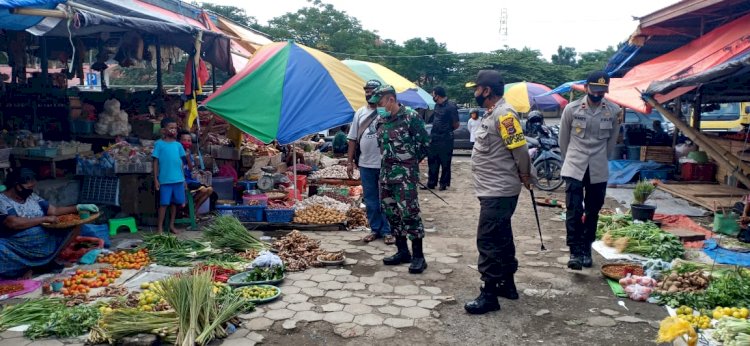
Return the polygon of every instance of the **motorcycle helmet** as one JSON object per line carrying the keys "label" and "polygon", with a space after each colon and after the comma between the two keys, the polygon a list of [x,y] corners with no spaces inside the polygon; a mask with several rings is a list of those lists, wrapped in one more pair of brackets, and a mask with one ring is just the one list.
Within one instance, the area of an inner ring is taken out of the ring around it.
{"label": "motorcycle helmet", "polygon": [[544,123],[543,116],[541,112],[535,110],[528,113],[526,124],[526,131],[530,136],[540,131],[541,128]]}

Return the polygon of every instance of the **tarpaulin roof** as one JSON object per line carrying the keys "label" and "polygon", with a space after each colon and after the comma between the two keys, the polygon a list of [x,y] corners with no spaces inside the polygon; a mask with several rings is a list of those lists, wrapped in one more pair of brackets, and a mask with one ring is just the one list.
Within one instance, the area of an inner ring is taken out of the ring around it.
{"label": "tarpaulin roof", "polygon": [[224,18],[218,17],[217,19],[219,28],[239,38],[242,45],[252,53],[253,53],[259,48],[264,45],[272,43],[272,40],[262,35],[256,33],[251,30],[247,29]]}
{"label": "tarpaulin roof", "polygon": [[[45,19],[44,17],[23,15],[15,15],[10,13],[10,9],[22,7],[27,8],[52,9],[56,7],[58,4],[66,2],[64,0],[0,0],[0,29],[13,30],[18,31],[25,30],[38,24]],[[58,18],[56,22],[60,22]]]}
{"label": "tarpaulin roof", "polygon": [[652,82],[644,94],[652,95],[659,94],[667,94],[678,88],[692,86],[701,85],[703,102],[722,102],[745,101],[750,100],[750,49],[740,56],[727,62],[718,65],[703,72],[688,77],[675,80],[661,81]]}
{"label": "tarpaulin roof", "polygon": [[[743,53],[750,48],[750,40],[746,40],[750,33],[750,13],[714,30],[673,51],[643,63],[631,69],[624,77],[611,79],[607,98],[623,106],[644,113],[649,113],[650,110],[641,98],[641,91],[645,91],[653,81],[663,81],[679,79],[701,73],[710,68],[725,62]],[[655,99],[662,103],[684,94],[693,88],[692,85],[673,89],[669,94],[655,95]],[[575,88],[581,90],[582,86],[576,85]]]}

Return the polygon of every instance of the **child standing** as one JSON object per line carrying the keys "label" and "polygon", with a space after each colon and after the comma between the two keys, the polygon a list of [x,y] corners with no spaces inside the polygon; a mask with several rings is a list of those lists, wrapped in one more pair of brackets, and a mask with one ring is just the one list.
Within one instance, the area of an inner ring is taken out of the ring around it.
{"label": "child standing", "polygon": [[183,171],[183,164],[187,164],[191,166],[189,161],[186,158],[186,154],[182,144],[177,141],[177,124],[175,120],[171,118],[164,118],[161,123],[163,138],[156,142],[154,148],[152,155],[153,158],[154,182],[156,189],[159,193],[160,206],[158,212],[158,223],[157,232],[162,234],[167,205],[170,207],[170,219],[169,228],[172,233],[179,233],[174,224],[177,212],[177,205],[184,206],[186,201],[185,192],[185,177]]}

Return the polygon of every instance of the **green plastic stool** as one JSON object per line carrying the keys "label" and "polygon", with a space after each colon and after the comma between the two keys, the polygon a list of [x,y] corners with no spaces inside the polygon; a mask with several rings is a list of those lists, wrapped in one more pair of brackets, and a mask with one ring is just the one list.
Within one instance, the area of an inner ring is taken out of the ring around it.
{"label": "green plastic stool", "polygon": [[137,233],[137,229],[136,222],[134,217],[125,217],[127,218],[111,219],[109,220],[110,236],[115,236],[119,227],[124,226],[128,228],[131,233]]}

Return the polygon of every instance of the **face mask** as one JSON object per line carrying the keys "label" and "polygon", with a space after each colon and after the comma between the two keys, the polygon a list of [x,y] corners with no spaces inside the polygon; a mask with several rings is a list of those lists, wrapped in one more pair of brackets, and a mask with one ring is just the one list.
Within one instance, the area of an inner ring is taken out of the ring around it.
{"label": "face mask", "polygon": [[485,102],[486,98],[487,97],[483,96],[483,91],[478,95],[480,96],[475,96],[475,101],[477,102],[478,106],[483,107]]}
{"label": "face mask", "polygon": [[190,150],[192,146],[192,142],[185,141],[180,143],[182,144],[182,145],[184,149],[189,151]]}
{"label": "face mask", "polygon": [[595,103],[597,103],[601,101],[603,99],[604,95],[598,95],[590,94],[591,93],[587,94],[589,100]]}
{"label": "face mask", "polygon": [[175,129],[169,129],[165,131],[166,136],[171,137],[176,137],[177,133],[177,130]]}
{"label": "face mask", "polygon": [[29,189],[22,186],[20,191],[17,191],[18,195],[23,199],[25,199],[29,197],[33,193],[33,189]]}
{"label": "face mask", "polygon": [[377,107],[377,112],[380,117],[386,118],[390,116],[392,114],[388,111],[387,111],[385,107]]}

